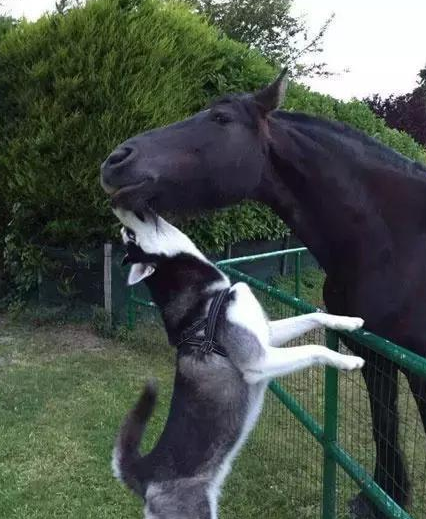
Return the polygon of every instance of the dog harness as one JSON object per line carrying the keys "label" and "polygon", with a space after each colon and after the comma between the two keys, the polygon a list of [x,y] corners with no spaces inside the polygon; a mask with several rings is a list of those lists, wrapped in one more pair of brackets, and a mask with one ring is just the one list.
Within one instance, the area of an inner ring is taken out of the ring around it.
{"label": "dog harness", "polygon": [[[200,347],[201,351],[206,354],[213,353],[226,357],[227,355],[226,351],[219,345],[215,341],[215,334],[218,316],[223,303],[229,291],[229,288],[221,291],[215,295],[210,306],[207,318],[197,321],[181,334],[180,339],[176,345],[178,349],[182,346],[189,345]],[[200,332],[204,332],[201,337],[196,335]]]}

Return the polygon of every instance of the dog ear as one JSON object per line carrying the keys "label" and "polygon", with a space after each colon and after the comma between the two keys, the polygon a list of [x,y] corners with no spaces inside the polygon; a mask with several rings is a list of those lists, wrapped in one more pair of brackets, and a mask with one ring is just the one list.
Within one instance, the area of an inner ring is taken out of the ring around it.
{"label": "dog ear", "polygon": [[155,266],[152,264],[148,264],[136,263],[132,265],[129,274],[127,284],[130,286],[134,285],[153,274],[155,270]]}

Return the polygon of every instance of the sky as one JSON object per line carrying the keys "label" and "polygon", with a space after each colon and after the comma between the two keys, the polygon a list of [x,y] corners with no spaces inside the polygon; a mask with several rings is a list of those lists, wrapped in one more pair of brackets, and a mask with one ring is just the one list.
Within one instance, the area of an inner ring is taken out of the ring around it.
{"label": "sky", "polygon": [[331,13],[335,13],[335,18],[324,39],[324,50],[320,60],[328,63],[330,70],[336,72],[349,69],[348,73],[328,78],[315,78],[307,83],[315,90],[345,99],[353,97],[361,98],[377,92],[386,96],[392,93],[401,94],[411,91],[416,85],[418,71],[426,66],[426,0],[338,0],[294,0],[294,14],[305,13],[309,28],[318,29]]}
{"label": "sky", "polygon": [[[335,18],[325,37],[324,44],[324,51],[317,60],[327,62],[329,70],[340,74],[328,78],[320,77],[304,81],[313,89],[342,99],[361,98],[377,93],[384,96],[409,92],[415,87],[418,71],[426,65],[426,0],[338,0],[293,0],[293,11],[294,15],[304,15],[313,35],[330,14],[335,13]],[[55,4],[55,0],[3,0],[3,10],[16,17],[25,16],[33,21],[44,12],[53,9]]]}

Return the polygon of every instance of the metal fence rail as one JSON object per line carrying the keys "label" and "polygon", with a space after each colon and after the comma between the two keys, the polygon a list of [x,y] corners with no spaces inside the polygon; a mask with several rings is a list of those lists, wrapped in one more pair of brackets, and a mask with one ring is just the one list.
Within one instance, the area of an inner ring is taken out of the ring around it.
{"label": "metal fence rail", "polygon": [[[342,510],[346,504],[339,503],[343,498],[343,474],[347,475],[386,516],[393,519],[423,519],[426,515],[426,445],[417,446],[426,440],[421,431],[422,426],[412,412],[405,411],[405,432],[413,452],[412,475],[416,480],[412,515],[405,511],[380,488],[371,475],[370,459],[374,454],[361,452],[364,447],[357,446],[357,439],[349,428],[358,426],[364,436],[372,425],[367,423],[368,407],[366,395],[359,379],[339,380],[339,374],[334,368],[326,367],[322,389],[315,388],[322,394],[322,403],[317,405],[318,409],[306,409],[305,391],[300,392],[301,384],[286,383],[287,379],[271,382],[270,390],[322,447],[322,478],[317,472],[313,479],[322,479],[320,515],[324,519],[335,519],[348,516]],[[300,257],[307,249],[299,248],[247,257],[219,261],[218,266],[234,281],[243,281],[252,287],[261,301],[275,318],[302,313],[314,312],[319,310],[299,298],[301,281]],[[334,350],[339,350],[339,338],[343,335],[412,373],[426,379],[426,359],[369,332],[363,330],[339,333],[327,329],[324,339],[325,345]],[[281,255],[293,255],[295,259],[295,296],[291,295],[237,270],[233,266]],[[132,293],[129,299],[129,326],[134,327],[137,306],[154,307],[153,303],[136,297]],[[347,411],[346,407],[350,408],[358,424],[347,426],[346,419],[338,421]],[[265,429],[263,433],[271,444],[270,437],[278,434]],[[354,395],[358,395],[359,410],[355,408]],[[343,410],[339,408],[339,401],[346,400]],[[323,339],[318,333],[315,337],[316,343]],[[318,517],[318,512],[313,512],[309,517]],[[298,393],[298,397],[294,396],[293,389]],[[358,454],[363,461],[355,459]],[[312,381],[318,380],[311,374]]]}

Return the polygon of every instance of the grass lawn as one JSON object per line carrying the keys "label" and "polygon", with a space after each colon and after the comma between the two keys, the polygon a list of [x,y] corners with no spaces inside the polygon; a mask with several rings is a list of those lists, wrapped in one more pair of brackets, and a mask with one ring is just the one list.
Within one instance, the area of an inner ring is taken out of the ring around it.
{"label": "grass lawn", "polygon": [[[134,402],[147,377],[155,376],[160,382],[159,405],[148,428],[144,449],[150,449],[161,430],[167,415],[174,373],[174,351],[167,345],[161,328],[151,322],[142,323],[130,334],[122,330],[116,340],[98,337],[88,324],[43,323],[28,316],[16,323],[7,316],[0,317],[0,519],[95,518],[140,517],[140,503],[111,476],[110,459],[114,436],[124,414]],[[318,519],[320,515],[322,452],[315,442],[273,395],[269,393],[261,422],[237,462],[224,490],[221,517],[228,519]],[[345,447],[371,470],[374,460],[367,398],[358,372],[340,377],[341,396],[339,437]],[[413,403],[408,397],[403,382],[403,405],[404,448],[411,467],[416,466],[414,518],[426,518],[426,508],[420,496],[425,495],[426,444]],[[323,372],[320,368],[287,378],[284,384],[321,423],[323,410]],[[339,480],[339,518],[347,518],[345,501],[357,491],[343,475]],[[317,283],[308,276],[302,288],[304,297],[318,297]],[[305,338],[305,342],[323,342],[323,331],[318,331]],[[283,308],[273,307],[271,313],[284,315]]]}
{"label": "grass lawn", "polygon": [[[93,334],[89,326],[68,324],[35,327],[31,325],[15,324],[3,319],[0,338],[0,352],[2,379],[0,390],[0,517],[5,519],[50,518],[97,518],[140,517],[139,502],[111,477],[110,461],[113,439],[123,415],[134,401],[145,379],[155,374],[160,383],[160,401],[154,417],[149,426],[144,447],[149,449],[162,429],[168,409],[174,370],[172,349],[165,344],[164,338],[156,326],[148,325],[150,342],[141,341],[140,336],[144,331],[142,326],[124,342],[102,339]],[[281,517],[292,498],[279,483],[288,478],[288,466],[274,466],[270,471],[262,458],[261,439],[253,440],[229,481],[223,502],[223,518]]]}

